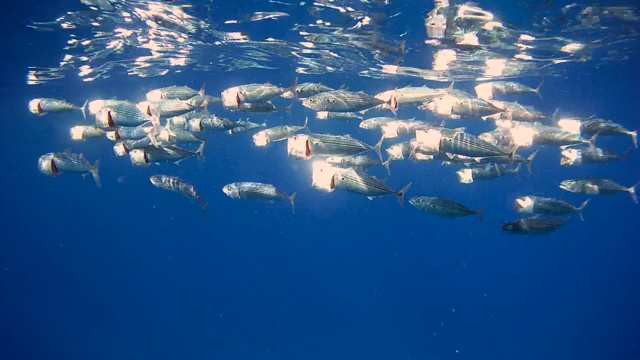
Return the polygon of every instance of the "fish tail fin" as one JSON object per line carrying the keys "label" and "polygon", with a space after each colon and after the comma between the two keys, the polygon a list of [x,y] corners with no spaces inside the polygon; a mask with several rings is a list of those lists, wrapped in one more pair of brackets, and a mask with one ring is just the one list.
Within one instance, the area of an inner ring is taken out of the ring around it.
{"label": "fish tail fin", "polygon": [[551,118],[552,124],[557,126],[558,117],[559,109],[560,108],[556,108],[556,109],[552,115]]}
{"label": "fish tail fin", "polygon": [[402,190],[397,193],[399,202],[401,207],[404,207],[404,199],[405,195],[408,191],[410,188],[412,184],[412,182],[411,182],[405,186]]}
{"label": "fish tail fin", "polygon": [[207,140],[203,140],[199,147],[198,148],[195,153],[202,161],[205,161],[205,159],[203,151],[205,146],[207,142]]}
{"label": "fish tail fin", "polygon": [[205,83],[204,81],[199,91],[198,92],[199,95],[203,97],[205,97],[205,101],[206,101],[205,92],[206,81]]}
{"label": "fish tail fin", "polygon": [[292,85],[287,90],[292,92],[293,95],[295,100],[299,99],[298,93],[297,93],[296,89],[298,85],[298,77],[296,76]]}
{"label": "fish tail fin", "polygon": [[454,88],[455,81],[453,80],[449,86],[446,91],[448,93],[450,93]]}
{"label": "fish tail fin", "polygon": [[584,216],[583,214],[584,210],[591,199],[586,199],[577,210],[579,217],[583,222],[584,220]]}
{"label": "fish tail fin", "polygon": [[481,223],[482,221],[483,223],[484,212],[484,208],[480,208],[475,212]]}
{"label": "fish tail fin", "polygon": [[382,162],[383,167],[384,166],[388,173],[389,176],[390,174],[390,163],[391,157],[389,157],[386,161]]}
{"label": "fish tail fin", "polygon": [[152,131],[146,136],[148,136],[150,140],[152,145],[155,147],[159,147],[159,143],[157,139],[156,135],[154,131]]}
{"label": "fish tail fin", "polygon": [[97,159],[93,166],[92,165],[90,170],[97,187],[101,187],[101,182],[99,174],[99,171],[100,159]]}
{"label": "fish tail fin", "polygon": [[516,177],[518,180],[522,180],[520,179],[521,165],[523,164],[519,163],[514,170]]}
{"label": "fish tail fin", "polygon": [[295,202],[294,204],[295,199],[297,196],[297,192],[295,192],[287,199],[289,199],[292,209],[292,213],[295,214]]}
{"label": "fish tail fin", "polygon": [[514,157],[516,153],[519,148],[518,144],[517,146],[516,144],[509,154],[509,156],[510,164],[513,165],[514,163]]}
{"label": "fish tail fin", "polygon": [[638,204],[638,202],[636,194],[636,189],[640,184],[640,182],[639,182],[635,184],[628,189],[627,190],[635,203]]}
{"label": "fish tail fin", "polygon": [[381,163],[385,163],[384,162],[381,151],[381,147],[385,139],[384,133],[379,141],[376,144],[374,148],[377,155]]}
{"label": "fish tail fin", "polygon": [[291,110],[293,106],[293,103],[288,106],[284,108],[284,110],[290,117],[291,115]]}
{"label": "fish tail fin", "polygon": [[87,116],[88,104],[89,103],[88,99],[86,100],[85,100],[84,104],[80,107],[80,111],[82,112],[83,117],[85,121],[87,120]]}
{"label": "fish tail fin", "polygon": [[537,154],[539,150],[537,150],[529,156],[526,160],[526,164],[529,174],[533,173],[532,172],[532,163]]}
{"label": "fish tail fin", "polygon": [[587,139],[588,146],[589,144],[590,149],[595,149],[597,148],[595,142],[598,136],[599,136],[599,132],[596,132],[588,141]]}
{"label": "fish tail fin", "polygon": [[640,128],[636,130],[631,132],[630,135],[632,138],[633,143],[635,148],[637,149],[638,148],[637,139],[637,134],[640,129]]}
{"label": "fish tail fin", "polygon": [[542,96],[540,91],[544,83],[544,80],[542,80],[538,86],[534,91],[535,94],[541,99],[542,99]]}

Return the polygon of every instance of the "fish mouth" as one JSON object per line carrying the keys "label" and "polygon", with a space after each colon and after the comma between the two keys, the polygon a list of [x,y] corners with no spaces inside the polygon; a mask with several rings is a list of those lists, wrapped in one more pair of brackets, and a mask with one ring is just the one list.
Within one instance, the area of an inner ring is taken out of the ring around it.
{"label": "fish mouth", "polygon": [[311,151],[310,144],[309,140],[306,140],[305,143],[305,157],[310,157],[311,155]]}
{"label": "fish mouth", "polygon": [[333,175],[331,178],[330,184],[329,186],[331,190],[335,190],[336,186],[336,182],[335,179],[336,175]]}

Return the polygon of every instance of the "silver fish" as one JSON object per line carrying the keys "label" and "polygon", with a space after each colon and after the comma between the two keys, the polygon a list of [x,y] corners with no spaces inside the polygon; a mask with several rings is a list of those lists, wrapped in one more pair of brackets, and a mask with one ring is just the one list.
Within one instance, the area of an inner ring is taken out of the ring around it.
{"label": "silver fish", "polygon": [[178,164],[185,159],[193,156],[197,156],[201,159],[204,159],[203,150],[206,142],[203,142],[195,152],[170,145],[171,146],[150,146],[139,149],[134,149],[129,152],[131,163],[135,166],[147,166],[152,163],[171,162]]}
{"label": "silver fish", "polygon": [[114,152],[117,157],[123,157],[129,155],[130,151],[136,149],[143,149],[151,146],[152,142],[149,137],[145,137],[145,138],[137,140],[130,140],[118,141],[114,144],[113,148]]}
{"label": "silver fish", "polygon": [[163,100],[144,101],[137,104],[138,109],[147,116],[161,118],[168,118],[183,115],[192,111],[207,106],[195,106],[186,101],[175,99],[161,99]]}
{"label": "silver fish", "polygon": [[188,130],[195,132],[201,132],[208,129],[215,130],[229,130],[239,126],[237,123],[227,119],[212,115],[213,116],[208,116],[191,119],[188,122]]}
{"label": "silver fish", "polygon": [[397,196],[401,207],[404,207],[404,196],[409,189],[412,183],[407,184],[401,191],[396,191],[392,189],[384,183],[374,177],[351,168],[341,169],[332,176],[330,187],[332,190],[337,188],[346,190],[346,191],[366,196],[370,198],[394,194]]}
{"label": "silver fish", "polygon": [[203,216],[204,214],[208,203],[202,199],[196,190],[194,186],[186,182],[179,178],[174,176],[160,175],[154,175],[150,177],[151,183],[158,188],[168,191],[175,192],[194,200],[198,202],[202,208]]}
{"label": "silver fish", "polygon": [[245,121],[240,120],[235,122],[235,127],[231,128],[226,132],[231,135],[236,135],[240,133],[260,128],[266,128],[266,122],[261,124],[257,123],[254,123],[247,120]]}
{"label": "silver fish", "polygon": [[632,186],[627,188],[611,180],[603,178],[588,178],[586,179],[568,180],[562,181],[559,187],[564,190],[574,193],[578,193],[592,195],[611,195],[622,192],[628,192],[635,203],[639,203],[636,196],[636,189],[640,184],[639,182]]}
{"label": "silver fish", "polygon": [[206,141],[206,139],[199,138],[190,131],[182,128],[176,127],[172,127],[168,122],[164,129],[163,128],[157,136],[158,143],[165,145],[177,143],[201,143]]}
{"label": "silver fish", "polygon": [[83,154],[72,153],[69,149],[63,152],[53,153],[48,153],[41,156],[38,161],[38,167],[40,172],[46,175],[53,176],[57,176],[64,173],[92,174],[95,182],[98,187],[101,187],[101,183],[99,175],[99,166],[100,162],[99,158],[92,166]]}
{"label": "silver fish", "polygon": [[101,137],[105,135],[105,130],[101,129],[96,126],[88,125],[79,125],[71,128],[70,133],[72,140],[77,141],[83,141],[89,138]]}
{"label": "silver fish", "polygon": [[490,180],[495,179],[508,174],[514,174],[518,175],[520,171],[520,163],[515,169],[511,169],[499,166],[498,164],[489,164],[484,167],[480,168],[468,168],[462,169],[457,171],[457,175],[460,183],[467,184],[472,183],[477,180]]}
{"label": "silver fish", "polygon": [[310,97],[302,101],[303,106],[312,110],[318,111],[341,112],[354,112],[368,109],[377,105],[383,104],[385,102],[362,92],[353,92],[345,90],[333,90],[335,91],[324,92]]}
{"label": "silver fish", "polygon": [[299,134],[288,138],[287,147],[289,155],[298,158],[305,159],[309,159],[313,156],[327,156],[354,155],[368,151],[375,150],[381,162],[383,161],[380,149],[384,138],[382,137],[378,143],[374,146],[369,145],[348,135],[319,134],[314,133],[312,134]]}
{"label": "silver fish", "polygon": [[515,221],[506,223],[501,226],[501,228],[504,232],[521,235],[543,235],[551,233],[557,230],[568,222],[570,218],[551,218],[532,217],[524,219],[519,219]]}
{"label": "silver fish", "polygon": [[289,90],[295,90],[297,83],[297,77],[293,85],[289,88],[285,88],[270,84],[261,84],[255,83],[232,87],[223,91],[221,95],[223,106],[229,108],[238,107],[242,105],[242,103],[259,103],[268,101],[280,95]]}
{"label": "silver fish", "polygon": [[303,126],[295,126],[287,125],[270,128],[255,133],[252,137],[254,144],[258,147],[264,147],[268,146],[271,142],[275,142],[285,140],[297,133],[303,130],[308,129],[308,118],[306,118]]}
{"label": "silver fish", "polygon": [[583,149],[568,149],[562,150],[561,155],[562,156],[560,164],[564,166],[578,166],[584,164],[598,164],[614,162],[622,159],[626,160],[630,153],[631,147],[622,155],[618,154],[614,152],[593,147]]}
{"label": "silver fish", "polygon": [[284,98],[291,99],[299,98],[300,99],[304,99],[309,97],[320,93],[329,91],[333,91],[334,89],[320,83],[305,82],[296,86],[295,89],[284,91],[280,96]]}
{"label": "silver fish", "polygon": [[37,98],[31,100],[28,105],[30,112],[37,115],[44,115],[51,112],[72,112],[78,110],[82,112],[84,118],[86,119],[86,112],[88,104],[88,101],[85,102],[83,106],[76,106],[71,104],[64,100],[49,98]]}
{"label": "silver fish", "polygon": [[96,125],[103,129],[114,129],[121,126],[127,126],[132,127],[141,125],[150,122],[157,124],[159,124],[159,120],[155,119],[139,110],[133,103],[124,104],[116,104],[109,107],[103,107],[96,115]]}
{"label": "silver fish", "polygon": [[333,119],[344,120],[362,120],[362,116],[352,112],[336,112],[320,111],[316,113],[316,119],[321,120]]}
{"label": "silver fish", "polygon": [[157,89],[147,92],[146,97],[146,101],[154,101],[166,99],[172,99],[187,100],[197,95],[205,96],[205,85],[204,83],[198,91],[186,86],[171,86]]}
{"label": "silver fish", "polygon": [[483,221],[483,211],[482,209],[475,211],[468,208],[462,204],[448,199],[433,197],[426,197],[415,197],[410,199],[409,203],[418,209],[427,212],[432,213],[441,217],[450,218],[456,218],[465,217],[471,215],[477,215],[481,222]]}
{"label": "silver fish", "polygon": [[543,81],[535,89],[522,84],[508,81],[493,81],[483,83],[476,86],[475,89],[478,98],[489,100],[493,99],[495,96],[508,95],[521,95],[531,93],[541,96],[540,91],[543,85]]}
{"label": "silver fish", "polygon": [[230,108],[230,110],[238,112],[253,113],[269,113],[279,111],[286,111],[290,116],[291,112],[292,104],[288,106],[283,108],[274,106],[271,102],[263,102],[261,103],[257,102],[251,103],[241,103],[238,107]]}
{"label": "silver fish", "polygon": [[397,118],[389,117],[373,117],[375,118],[370,118],[362,120],[359,125],[360,129],[371,130],[377,130],[382,128],[382,126],[386,124],[397,120]]}
{"label": "silver fish", "polygon": [[584,220],[583,213],[590,199],[585,200],[580,207],[576,207],[570,204],[565,201],[551,198],[536,196],[522,196],[515,200],[516,205],[515,209],[519,214],[533,215],[538,214],[542,215],[557,216],[569,215],[577,212],[581,220]]}
{"label": "silver fish", "polygon": [[581,121],[580,128],[583,134],[588,136],[597,134],[606,136],[617,135],[627,135],[631,136],[635,148],[638,148],[637,141],[637,131],[632,131],[627,129],[621,125],[612,121],[598,118],[591,118],[586,120]]}
{"label": "silver fish", "polygon": [[222,190],[229,197],[236,199],[243,199],[266,200],[270,201],[277,200],[288,199],[291,205],[293,214],[295,212],[295,208],[294,201],[297,195],[296,191],[290,196],[283,192],[277,189],[274,185],[255,182],[236,182],[224,186]]}

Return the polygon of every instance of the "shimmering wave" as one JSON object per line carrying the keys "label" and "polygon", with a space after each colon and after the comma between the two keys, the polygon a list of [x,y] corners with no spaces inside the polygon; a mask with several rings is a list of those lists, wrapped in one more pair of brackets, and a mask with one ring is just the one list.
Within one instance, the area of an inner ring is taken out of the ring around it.
{"label": "shimmering wave", "polygon": [[[457,4],[444,0],[436,0],[432,9],[422,9],[426,29],[412,29],[425,35],[420,43],[405,43],[403,34],[388,33],[387,25],[402,22],[405,17],[416,15],[400,12],[386,1],[320,0],[312,2],[264,1],[270,9],[278,7],[278,11],[264,11],[232,8],[232,2],[220,8],[212,3],[136,0],[81,0],[85,9],[68,12],[52,21],[31,23],[30,27],[38,31],[63,31],[70,34],[57,64],[36,64],[28,68],[27,83],[33,86],[74,74],[87,82],[105,78],[120,73],[141,77],[154,77],[191,69],[214,72],[261,68],[285,70],[301,74],[354,73],[373,78],[412,76],[436,81],[467,80],[560,74],[563,68],[557,65],[569,62],[598,62],[626,60],[638,37],[637,27],[640,20],[637,9],[626,7],[609,7],[572,4],[560,9],[533,9],[535,22],[530,29],[517,29],[477,5]],[[266,26],[253,33],[251,24],[261,21],[283,24],[273,28],[274,34],[265,33]],[[241,13],[235,18],[219,18],[229,13]],[[294,23],[309,19],[307,24]]]}

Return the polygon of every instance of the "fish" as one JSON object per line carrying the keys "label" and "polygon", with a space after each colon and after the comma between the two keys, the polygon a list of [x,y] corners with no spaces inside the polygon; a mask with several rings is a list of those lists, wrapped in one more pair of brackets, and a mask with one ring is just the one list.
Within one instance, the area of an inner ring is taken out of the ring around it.
{"label": "fish", "polygon": [[221,190],[228,196],[235,199],[243,199],[266,200],[270,201],[277,200],[288,199],[291,205],[293,214],[295,211],[295,206],[294,201],[298,194],[295,192],[290,196],[283,192],[277,189],[274,185],[256,182],[234,182],[236,183],[227,184]]}
{"label": "fish", "polygon": [[206,139],[203,139],[195,135],[190,131],[182,128],[176,127],[172,127],[168,122],[157,136],[158,143],[160,144],[167,145],[177,143],[201,143],[206,141]]}
{"label": "fish", "polygon": [[129,103],[123,103],[121,104],[112,105],[109,107],[103,107],[96,115],[96,125],[103,129],[114,129],[122,126],[133,127],[149,123],[159,126],[159,119],[150,116],[140,111],[135,104]]}
{"label": "fish", "polygon": [[317,111],[340,112],[355,112],[368,109],[385,102],[363,92],[355,92],[344,90],[333,90],[315,95],[303,100],[302,105],[309,109]]}
{"label": "fish", "polygon": [[530,217],[529,218],[521,219],[506,223],[501,226],[501,230],[508,233],[520,235],[545,235],[553,232],[557,230],[568,222],[570,218],[552,218]]}
{"label": "fish", "polygon": [[323,84],[319,83],[304,82],[306,83],[299,84],[293,89],[288,90],[282,93],[280,96],[287,99],[304,99],[309,97],[320,93],[329,91],[333,91],[334,89]]}
{"label": "fish", "polygon": [[308,129],[308,118],[306,118],[303,126],[295,126],[287,125],[270,128],[263,130],[253,134],[252,138],[254,143],[257,147],[264,147],[268,146],[271,142],[275,142],[285,140],[297,133],[303,130]]}
{"label": "fish", "polygon": [[290,116],[291,112],[292,104],[288,106],[283,108],[274,106],[271,102],[255,102],[251,103],[243,103],[237,107],[229,109],[236,112],[257,113],[269,113],[279,111],[286,111]]}
{"label": "fish", "polygon": [[539,145],[558,146],[571,146],[584,144],[590,146],[595,146],[594,144],[598,134],[594,134],[590,139],[584,139],[581,135],[566,131],[560,128],[552,126],[538,124],[532,127],[535,131],[533,134],[533,144]]}
{"label": "fish", "polygon": [[425,87],[427,86],[418,87],[406,86],[408,87],[399,88],[382,92],[375,95],[376,98],[383,101],[395,112],[400,106],[419,105],[429,101],[438,96],[444,95],[447,91],[447,89],[436,89]]}
{"label": "fish", "polygon": [[388,123],[393,122],[397,120],[397,118],[391,117],[376,117],[372,118],[369,118],[361,121],[359,125],[360,129],[371,130],[377,130],[382,128],[382,126]]}
{"label": "fish", "polygon": [[478,168],[468,168],[462,169],[457,171],[457,175],[460,183],[467,184],[472,183],[477,180],[490,180],[495,179],[508,174],[513,174],[518,175],[520,171],[520,164],[514,169],[512,169],[501,167],[497,164],[489,164],[484,167]]}
{"label": "fish", "polygon": [[532,93],[541,97],[540,91],[545,81],[541,81],[537,88],[535,89],[519,83],[508,81],[493,81],[483,83],[476,86],[475,90],[477,97],[486,100],[492,100],[495,96],[510,95],[522,95]]}
{"label": "fish", "polygon": [[28,106],[31,113],[42,116],[48,113],[55,112],[57,113],[62,112],[71,112],[79,110],[81,111],[84,118],[86,119],[86,113],[88,104],[88,100],[81,106],[76,106],[67,102],[67,101],[58,99],[50,98],[37,98],[29,101]]}
{"label": "fish", "polygon": [[105,131],[97,126],[89,125],[76,125],[78,126],[73,126],[70,130],[71,139],[75,141],[83,141],[89,138],[93,138],[100,137],[105,135]]}
{"label": "fish", "polygon": [[144,101],[137,104],[137,108],[143,113],[150,117],[163,118],[168,118],[186,114],[198,109],[207,107],[206,100],[199,106],[193,105],[187,101],[176,99],[160,99],[162,100]]}
{"label": "fish", "polygon": [[321,120],[335,119],[342,120],[362,120],[362,116],[359,115],[353,112],[336,112],[320,111],[316,113],[316,119]]}
{"label": "fish", "polygon": [[223,106],[227,108],[239,107],[244,103],[259,103],[268,101],[290,90],[295,94],[295,90],[297,86],[297,77],[290,88],[285,88],[267,83],[265,84],[254,83],[231,87],[223,91],[221,95]]}
{"label": "fish", "polygon": [[219,117],[214,115],[197,118],[189,119],[187,125],[188,129],[193,132],[201,132],[205,130],[229,130],[242,125],[225,118]]}
{"label": "fish", "polygon": [[584,178],[586,179],[565,180],[558,186],[563,190],[575,193],[594,195],[611,195],[622,192],[628,192],[635,203],[637,204],[638,202],[636,194],[636,189],[640,184],[639,182],[632,186],[627,188],[609,179],[603,178]]}
{"label": "fish", "polygon": [[230,135],[236,135],[240,133],[260,128],[266,128],[266,122],[261,124],[251,122],[247,120],[245,121],[236,121],[235,123],[235,127],[231,128],[226,132]]}
{"label": "fish", "polygon": [[457,202],[442,198],[421,196],[423,197],[415,197],[410,199],[409,203],[418,209],[427,212],[446,218],[456,218],[465,217],[471,215],[476,215],[482,223],[483,219],[483,210],[481,209],[474,211]]}
{"label": "fish", "polygon": [[72,153],[70,149],[67,149],[62,152],[52,153],[48,153],[41,156],[38,161],[38,168],[41,173],[51,176],[57,176],[61,174],[68,173],[90,174],[92,175],[97,187],[101,187],[101,181],[99,175],[100,158],[92,166],[83,154]]}
{"label": "fish", "polygon": [[195,156],[201,159],[204,159],[203,150],[206,142],[203,142],[195,152],[177,147],[172,145],[166,146],[148,146],[143,148],[130,150],[129,154],[132,165],[137,166],[148,166],[152,163],[171,162],[178,164],[183,160],[190,157]]}
{"label": "fish", "polygon": [[627,135],[631,136],[634,147],[638,149],[637,138],[637,131],[628,130],[623,126],[619,124],[609,120],[605,120],[600,118],[590,118],[585,120],[581,121],[580,125],[580,129],[582,133],[588,136],[597,134],[602,136],[623,135]]}
{"label": "fish", "polygon": [[505,120],[525,122],[540,122],[551,118],[552,117],[530,107],[524,106],[516,102],[499,101],[493,100],[489,102],[498,108],[502,109],[503,111],[494,115],[490,115],[486,118],[490,118],[494,120],[504,119]]}
{"label": "fish", "polygon": [[400,191],[395,191],[381,181],[363,172],[358,171],[352,168],[338,170],[333,176],[330,185],[331,189],[343,189],[350,192],[366,196],[370,198],[394,194],[397,196],[401,207],[404,207],[404,196],[411,186],[412,182],[408,184]]}
{"label": "fish", "polygon": [[368,151],[374,150],[382,163],[383,161],[382,156],[380,151],[384,137],[382,137],[376,145],[372,146],[365,143],[348,135],[340,135],[311,133],[313,134],[299,134],[292,136],[287,139],[287,148],[289,156],[300,159],[309,159],[314,156],[333,156],[354,155]]}
{"label": "fish", "polygon": [[515,209],[519,214],[532,215],[538,214],[542,215],[557,216],[569,215],[573,213],[577,213],[582,221],[585,217],[583,216],[584,210],[591,199],[588,199],[583,202],[580,207],[576,207],[563,200],[545,197],[535,196],[524,196],[516,198],[515,202],[516,204]]}
{"label": "fish", "polygon": [[150,91],[146,93],[146,101],[155,101],[167,99],[171,99],[186,100],[190,99],[198,95],[205,96],[205,84],[203,84],[199,91],[191,88],[187,86],[172,86],[155,89]]}
{"label": "fish", "polygon": [[622,159],[627,160],[629,156],[631,148],[630,148],[622,155],[616,153],[612,151],[599,149],[601,148],[590,147],[585,149],[566,149],[562,150],[561,155],[560,165],[565,166],[578,166],[584,164],[599,164],[615,162]]}
{"label": "fish", "polygon": [[184,181],[178,177],[174,176],[162,175],[154,175],[150,177],[150,182],[155,186],[160,189],[168,191],[175,192],[194,200],[198,202],[202,209],[203,215],[205,214],[207,205],[208,203],[202,199],[196,190],[194,186]]}
{"label": "fish", "polygon": [[148,147],[153,144],[151,138],[147,137],[137,140],[121,140],[116,142],[113,147],[114,152],[117,157],[123,157],[129,155],[130,151],[134,149],[143,149]]}
{"label": "fish", "polygon": [[138,140],[146,137],[150,135],[154,131],[154,127],[146,123],[133,127],[122,126],[118,127],[114,130],[106,133],[107,138],[113,141],[124,140]]}

